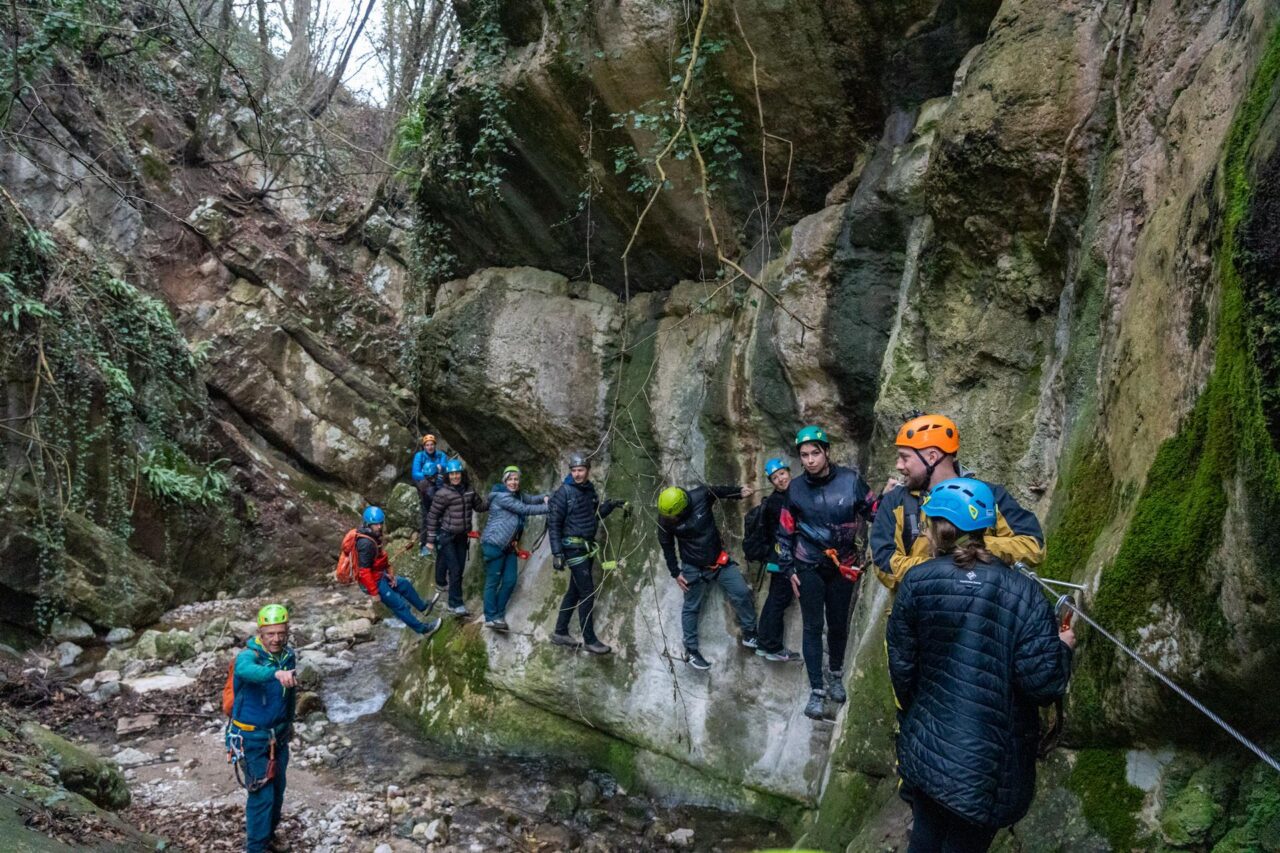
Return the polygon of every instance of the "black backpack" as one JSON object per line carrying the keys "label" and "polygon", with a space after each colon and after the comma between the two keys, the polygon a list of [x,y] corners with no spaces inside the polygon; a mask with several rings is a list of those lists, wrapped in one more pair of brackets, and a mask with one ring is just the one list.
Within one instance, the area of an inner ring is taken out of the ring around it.
{"label": "black backpack", "polygon": [[764,515],[765,504],[762,503],[748,511],[744,519],[743,548],[745,559],[752,562],[760,562],[765,561],[770,557],[771,543],[766,530]]}

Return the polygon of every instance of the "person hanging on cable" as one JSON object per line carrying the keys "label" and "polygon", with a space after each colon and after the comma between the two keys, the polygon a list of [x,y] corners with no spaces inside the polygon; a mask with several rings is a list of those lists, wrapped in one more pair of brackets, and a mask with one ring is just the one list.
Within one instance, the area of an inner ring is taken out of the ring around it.
{"label": "person hanging on cable", "polygon": [[[947,479],[972,475],[962,470],[959,463],[960,433],[955,423],[944,415],[930,414],[911,418],[902,425],[896,437],[897,452],[896,467],[900,479],[889,479],[880,500],[870,538],[873,558],[879,580],[893,591],[910,568],[929,560],[930,546],[920,534],[923,522],[921,510],[922,496],[935,485]],[[1002,487],[988,483],[996,498],[996,522],[992,533],[987,539],[990,552],[1009,565],[1019,561],[1035,566],[1044,560],[1045,540],[1039,521],[1034,514],[1026,510]]]}
{"label": "person hanging on cable", "polygon": [[447,457],[444,451],[437,449],[436,435],[428,433],[422,436],[420,449],[413,456],[411,477],[420,498],[419,554],[424,557],[428,556],[427,539],[427,518],[435,492],[444,481]]}
{"label": "person hanging on cable", "polygon": [[225,736],[226,746],[238,778],[246,789],[246,850],[250,853],[289,850],[288,843],[275,835],[281,816],[297,692],[296,659],[294,650],[288,643],[290,614],[282,604],[268,604],[260,609],[257,616],[258,632],[236,656],[229,679],[230,697],[224,687],[224,708],[229,698],[230,710]]}
{"label": "person hanging on cable", "polygon": [[490,502],[472,488],[466,474],[462,460],[454,458],[445,464],[447,482],[436,490],[427,519],[427,548],[429,553],[438,547],[436,574],[437,591],[447,590],[449,612],[461,619],[470,615],[465,606],[462,583],[471,538],[479,538],[473,530],[474,512],[486,512]]}
{"label": "person hanging on cable", "polygon": [[775,489],[761,505],[761,529],[762,545],[767,549],[766,568],[770,581],[769,589],[758,619],[759,646],[755,653],[772,662],[801,662],[801,655],[785,647],[783,640],[785,613],[796,595],[789,577],[782,573],[778,560],[777,536],[782,510],[786,506],[791,479],[790,466],[784,459],[775,458],[766,461],[765,474]]}
{"label": "person hanging on cable", "polygon": [[[803,713],[813,719],[825,719],[825,699],[841,704],[847,700],[843,672],[851,610],[855,602],[864,559],[867,525],[872,515],[872,491],[858,471],[830,461],[830,437],[820,426],[806,426],[798,432],[795,443],[805,474],[791,481],[778,526],[778,565],[799,598],[803,627],[802,651],[812,691]],[[826,628],[828,666],[824,677],[822,640]]]}
{"label": "person hanging on cable", "polygon": [[556,645],[575,647],[579,644],[568,634],[572,613],[577,608],[582,634],[583,648],[591,654],[604,655],[612,651],[611,647],[599,641],[595,633],[593,615],[597,588],[594,582],[592,570],[598,551],[595,541],[600,522],[616,509],[626,507],[626,502],[621,500],[600,500],[594,484],[590,480],[590,461],[586,453],[576,452],[569,457],[569,474],[550,498],[547,530],[553,557],[553,567],[557,572],[568,568],[570,572],[569,586],[561,603],[552,641]]}
{"label": "person hanging on cable", "polygon": [[545,515],[549,510],[549,497],[545,495],[525,495],[520,491],[521,472],[518,466],[510,465],[504,469],[501,482],[494,485],[489,495],[490,511],[481,538],[482,551],[486,570],[486,581],[484,591],[484,623],[487,628],[506,632],[510,628],[505,620],[506,610],[517,580],[517,557],[527,559],[529,555],[519,549],[519,541],[528,516]]}
{"label": "person hanging on cable", "polygon": [[991,549],[999,519],[997,494],[987,484],[971,478],[951,478],[934,485],[921,502],[926,524],[921,536],[928,549],[924,559],[901,578],[886,630],[890,677],[900,712],[896,747],[901,796],[912,805],[913,822],[908,853],[987,850],[999,828],[1014,824],[1026,814],[1033,797],[1040,722],[1038,708],[1059,699],[1067,689],[1075,637],[1070,628],[1060,629],[1050,606],[1035,581],[1005,564]]}
{"label": "person hanging on cable", "polygon": [[748,486],[698,486],[692,488],[668,487],[660,493],[657,503],[659,514],[657,535],[669,572],[684,593],[682,624],[686,661],[694,669],[707,670],[712,665],[699,651],[698,622],[707,591],[711,584],[719,584],[734,609],[742,634],[741,643],[749,649],[757,648],[755,607],[750,588],[725,548],[713,514],[713,504],[720,499],[736,500],[749,497],[754,491]]}

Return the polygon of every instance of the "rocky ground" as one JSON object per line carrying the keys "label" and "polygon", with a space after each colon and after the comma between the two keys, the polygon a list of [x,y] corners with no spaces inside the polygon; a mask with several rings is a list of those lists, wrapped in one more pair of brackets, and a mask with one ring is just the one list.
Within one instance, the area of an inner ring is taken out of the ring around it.
{"label": "rocky ground", "polygon": [[[526,762],[449,754],[403,732],[379,712],[390,690],[400,651],[417,642],[355,590],[331,588],[297,588],[281,595],[296,616],[293,627],[303,681],[282,831],[298,851],[484,850],[749,850],[787,842],[777,825],[704,809],[672,807],[628,793],[606,774]],[[23,800],[14,807],[24,826],[13,828],[31,849],[137,849],[149,849],[162,837],[183,850],[239,850],[242,846],[243,797],[225,760],[219,702],[227,662],[255,627],[247,620],[265,600],[224,598],[174,609],[154,628],[142,632],[114,631],[105,646],[72,621],[59,624],[55,640],[22,655],[5,652],[0,700],[0,787]],[[0,803],[0,833],[7,813]]]}

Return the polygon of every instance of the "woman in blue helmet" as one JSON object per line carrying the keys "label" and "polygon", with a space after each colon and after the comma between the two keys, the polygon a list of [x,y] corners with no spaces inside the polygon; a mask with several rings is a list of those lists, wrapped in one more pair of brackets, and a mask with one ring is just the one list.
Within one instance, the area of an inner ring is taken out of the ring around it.
{"label": "woman in blue helmet", "polygon": [[909,853],[986,851],[1000,828],[1014,824],[1028,811],[1033,795],[1040,720],[1038,708],[1064,695],[1069,677],[1074,635],[1069,629],[1060,631],[1049,605],[1036,583],[991,555],[984,540],[996,523],[996,499],[989,485],[972,478],[953,478],[935,485],[922,504],[933,558],[904,574],[888,623],[887,638],[891,680],[901,713],[897,752],[902,795],[912,805],[913,823]]}
{"label": "woman in blue helmet", "polygon": [[764,471],[775,490],[764,500],[761,520],[770,555],[766,563],[770,584],[767,596],[762,606],[758,622],[758,647],[755,653],[773,662],[801,662],[800,654],[785,647],[783,640],[785,612],[796,596],[789,578],[781,571],[777,549],[777,535],[782,510],[787,505],[787,492],[791,483],[790,464],[779,457],[766,461]]}
{"label": "woman in blue helmet", "polygon": [[462,581],[473,524],[473,513],[488,511],[489,500],[473,490],[466,478],[462,459],[451,459],[446,465],[446,483],[436,491],[427,520],[427,551],[438,548],[436,580],[438,590],[447,583],[449,612],[460,617],[469,616],[463,597]]}

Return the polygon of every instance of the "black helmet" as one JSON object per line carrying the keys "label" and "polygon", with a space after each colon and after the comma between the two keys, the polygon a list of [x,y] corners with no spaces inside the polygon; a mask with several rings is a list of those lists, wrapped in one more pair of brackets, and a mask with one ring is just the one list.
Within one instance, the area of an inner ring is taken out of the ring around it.
{"label": "black helmet", "polygon": [[577,467],[585,467],[590,468],[591,464],[588,455],[581,451],[575,451],[570,454],[568,460],[570,469]]}

